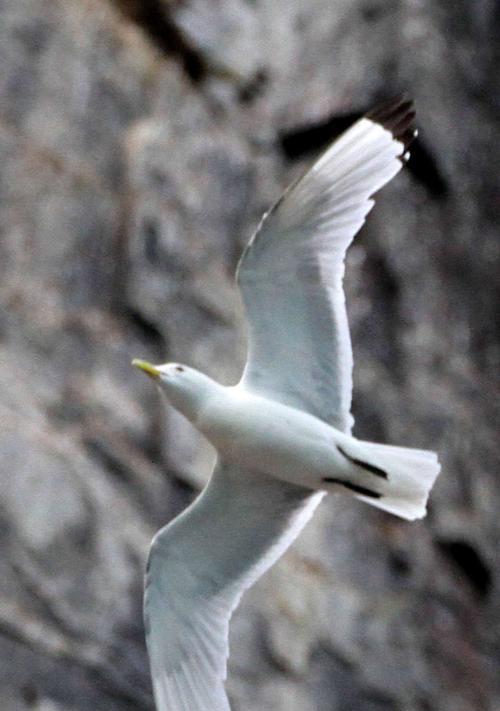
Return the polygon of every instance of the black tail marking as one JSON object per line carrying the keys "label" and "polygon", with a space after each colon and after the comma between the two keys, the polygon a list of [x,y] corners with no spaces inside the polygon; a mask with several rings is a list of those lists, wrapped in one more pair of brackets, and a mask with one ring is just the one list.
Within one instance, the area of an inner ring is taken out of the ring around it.
{"label": "black tail marking", "polygon": [[381,498],[382,494],[373,491],[362,486],[357,485],[350,482],[341,480],[335,478],[327,477],[323,478],[323,482],[328,483],[336,484],[348,489],[355,493],[368,497],[373,498]]}
{"label": "black tail marking", "polygon": [[388,479],[388,475],[386,471],[374,465],[352,457],[344,451],[341,447],[337,445],[338,451],[347,459],[354,464],[359,466],[365,469],[375,475],[384,479]]}

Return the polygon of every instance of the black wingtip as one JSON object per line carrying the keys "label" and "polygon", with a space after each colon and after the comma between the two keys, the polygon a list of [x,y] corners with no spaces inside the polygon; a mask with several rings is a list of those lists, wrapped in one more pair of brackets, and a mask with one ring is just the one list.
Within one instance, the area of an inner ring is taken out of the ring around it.
{"label": "black wingtip", "polygon": [[405,94],[401,94],[377,106],[366,114],[366,118],[380,124],[386,129],[390,131],[395,139],[403,143],[405,152],[416,137],[417,133],[414,120],[416,114],[413,100]]}

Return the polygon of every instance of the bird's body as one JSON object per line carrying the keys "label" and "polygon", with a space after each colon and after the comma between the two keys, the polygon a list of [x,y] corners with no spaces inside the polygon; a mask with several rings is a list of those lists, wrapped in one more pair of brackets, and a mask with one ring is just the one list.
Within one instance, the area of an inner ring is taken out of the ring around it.
{"label": "bird's body", "polygon": [[329,488],[327,480],[334,478],[376,490],[377,478],[372,472],[354,464],[342,451],[350,450],[358,444],[356,440],[306,412],[254,394],[239,386],[225,387],[212,380],[206,390],[192,421],[197,428],[214,446],[224,462],[278,478],[289,483],[316,490]]}
{"label": "bird's body", "polygon": [[303,178],[290,188],[265,217],[248,245],[239,264],[237,276],[249,323],[249,354],[240,384],[226,388],[193,368],[174,363],[155,367],[141,360],[134,363],[155,378],[165,396],[214,446],[219,457],[210,481],[196,501],[155,536],[151,549],[146,580],[145,621],[157,711],[230,711],[223,684],[226,674],[228,621],[243,592],[281,556],[307,522],[326,491],[348,493],[372,505],[409,520],[424,517],[428,495],[440,468],[434,452],[361,441],[351,435],[352,356],[342,285],[345,251],[373,205],[372,195],[399,171],[415,132],[412,125],[414,114],[411,103],[400,98],[368,114],[336,140]]}
{"label": "bird's body", "polygon": [[342,438],[343,434],[308,413],[249,392],[240,386],[226,387],[215,385],[214,392],[200,412],[196,425],[199,429],[215,447],[223,460],[297,484],[313,488],[319,488],[321,477],[331,475],[335,469],[341,469],[342,463],[335,446],[336,438]]}

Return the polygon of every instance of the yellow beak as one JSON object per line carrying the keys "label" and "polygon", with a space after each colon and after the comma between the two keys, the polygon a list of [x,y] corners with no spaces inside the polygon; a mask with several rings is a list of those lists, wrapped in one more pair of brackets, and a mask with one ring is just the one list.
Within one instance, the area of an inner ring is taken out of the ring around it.
{"label": "yellow beak", "polygon": [[138,359],[132,359],[132,365],[138,368],[146,373],[150,377],[154,379],[160,378],[161,371],[153,365],[146,361]]}

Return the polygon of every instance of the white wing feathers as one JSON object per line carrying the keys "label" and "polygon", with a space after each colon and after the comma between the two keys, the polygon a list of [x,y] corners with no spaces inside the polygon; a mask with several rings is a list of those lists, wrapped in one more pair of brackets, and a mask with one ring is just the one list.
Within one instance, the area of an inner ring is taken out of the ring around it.
{"label": "white wing feathers", "polygon": [[414,114],[411,102],[398,99],[372,112],[357,122],[332,144],[306,175],[288,189],[264,219],[242,255],[237,276],[249,323],[249,351],[242,384],[253,391],[307,411],[343,431],[349,432],[352,425],[350,412],[352,388],[352,353],[342,284],[345,252],[375,202],[369,199],[401,169],[403,156],[415,133],[412,125]]}
{"label": "white wing feathers", "polygon": [[230,707],[223,687],[228,653],[228,626],[230,617],[244,591],[273,564],[292,542],[309,519],[323,495],[247,471],[230,469],[218,464],[209,483],[195,503],[156,536],[151,549],[146,580],[145,607],[146,630],[156,704],[159,711],[229,711]]}

